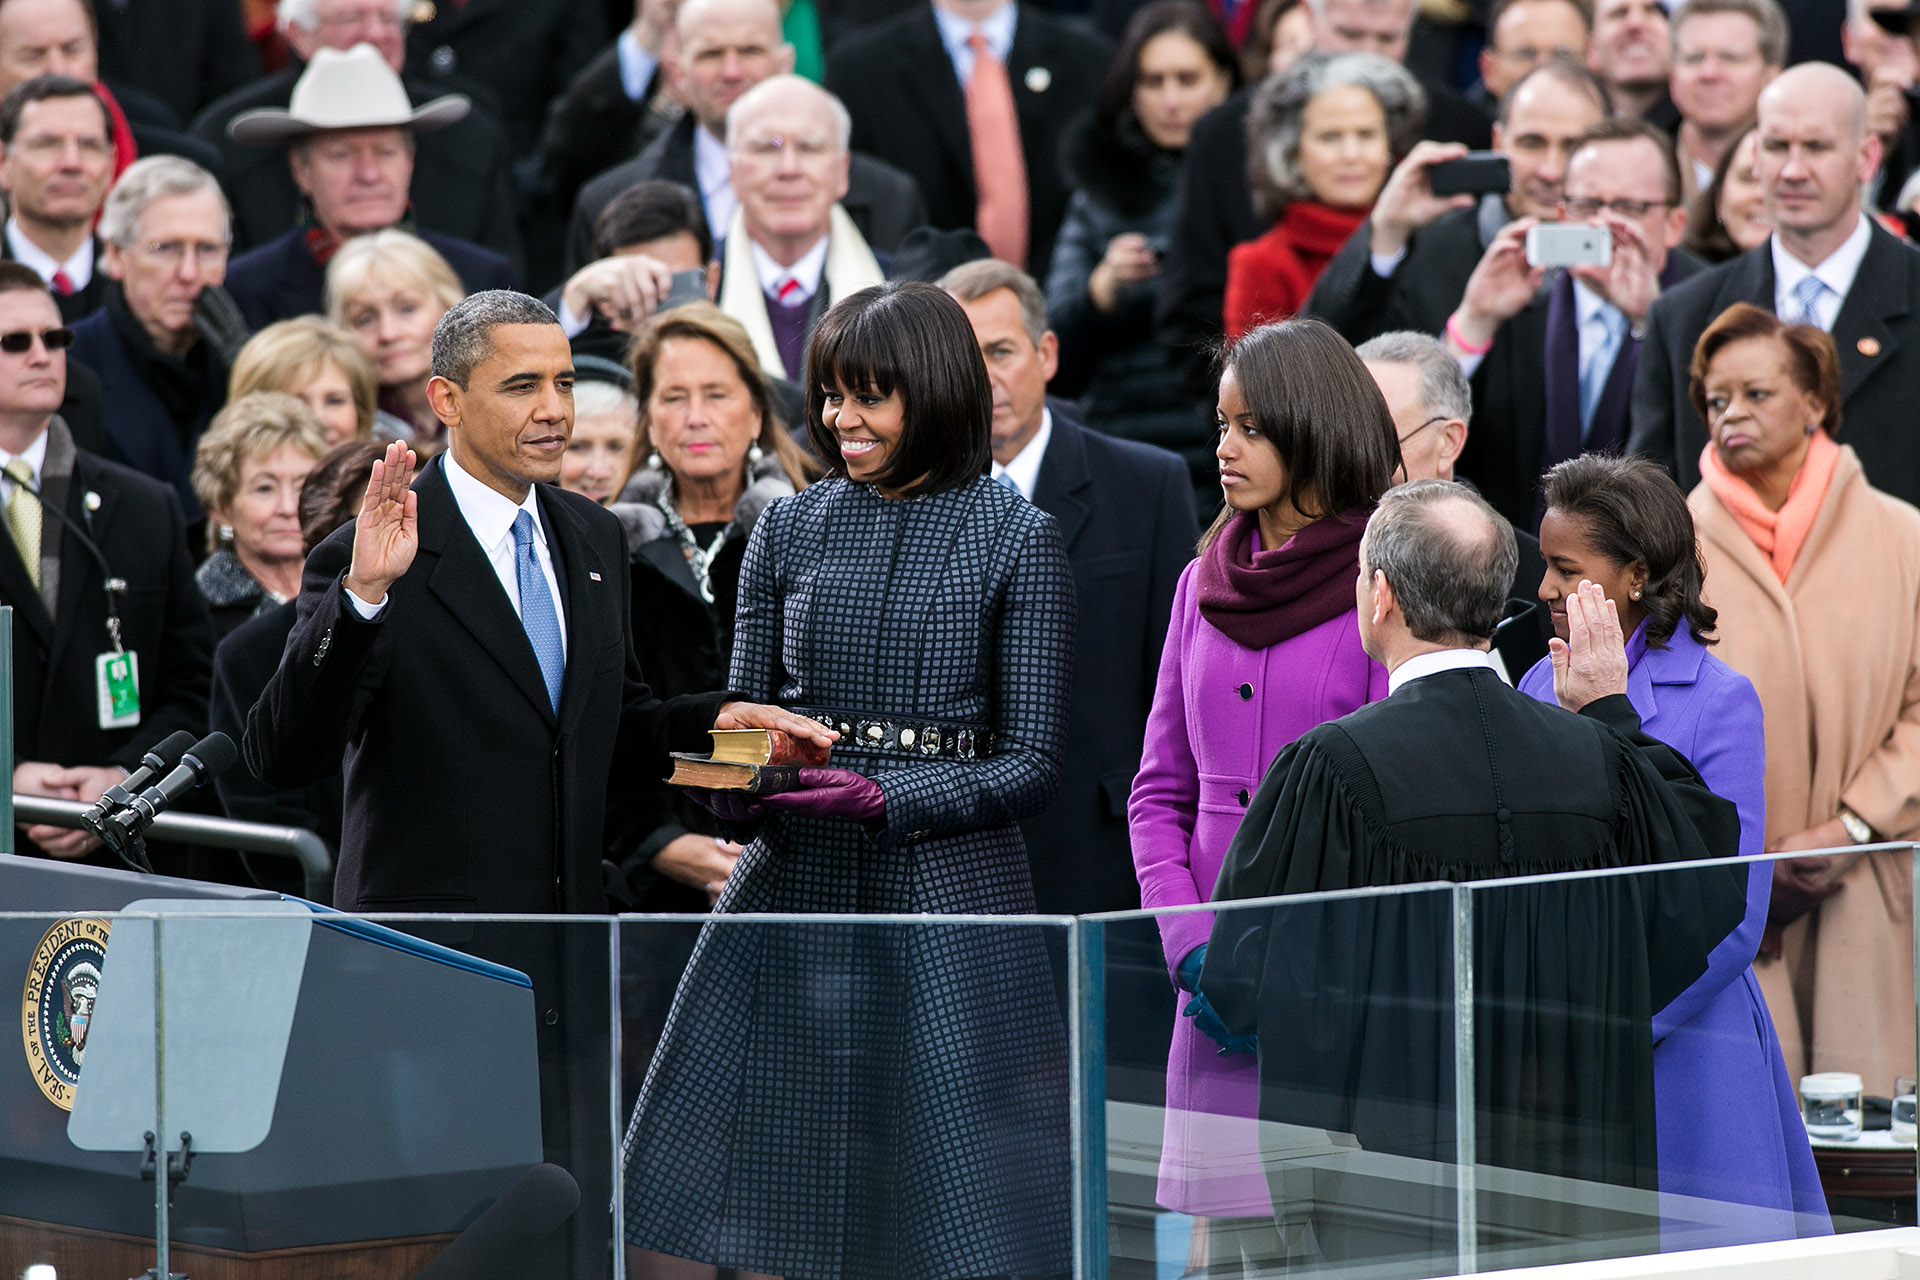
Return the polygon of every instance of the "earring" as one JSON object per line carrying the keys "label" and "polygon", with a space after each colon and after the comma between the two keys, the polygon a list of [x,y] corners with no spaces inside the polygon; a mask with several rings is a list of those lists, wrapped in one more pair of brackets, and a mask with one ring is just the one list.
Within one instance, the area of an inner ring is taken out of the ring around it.
{"label": "earring", "polygon": [[1631,599],[1636,600],[1641,599],[1642,593],[1640,589],[1636,588],[1631,591]]}
{"label": "earring", "polygon": [[233,528],[229,525],[223,524],[218,526],[218,531],[217,535],[221,543],[226,544],[230,544],[233,540]]}
{"label": "earring", "polygon": [[765,455],[760,443],[755,442],[749,449],[746,456],[749,465],[756,465],[762,461]]}
{"label": "earring", "polygon": [[661,468],[662,464],[661,457],[656,450],[650,451],[645,461],[645,465],[648,469],[657,470]]}

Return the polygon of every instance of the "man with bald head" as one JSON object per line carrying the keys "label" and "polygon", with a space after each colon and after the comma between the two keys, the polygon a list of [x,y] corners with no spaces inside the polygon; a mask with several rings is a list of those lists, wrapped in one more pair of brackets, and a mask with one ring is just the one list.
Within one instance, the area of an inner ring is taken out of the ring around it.
{"label": "man with bald head", "polygon": [[885,279],[880,262],[839,202],[848,189],[850,123],[844,108],[831,94],[797,75],[785,74],[767,79],[741,95],[728,113],[726,140],[736,206],[725,230],[719,306],[747,328],[765,373],[794,382],[802,381],[807,335],[832,303]]}
{"label": "man with bald head", "polygon": [[[687,113],[636,157],[591,179],[579,191],[568,235],[567,264],[571,272],[592,259],[592,231],[601,211],[620,193],[642,181],[664,178],[699,192],[714,241],[723,241],[737,204],[732,185],[732,162],[726,143],[727,111],[750,89],[770,77],[792,72],[795,51],[783,39],[781,10],[775,0],[684,0],[674,18],[674,37],[663,63],[671,90],[687,107]],[[926,207],[912,177],[871,157],[854,154],[850,159],[843,206],[870,245],[889,253],[910,230],[926,222]]]}
{"label": "man with bald head", "polygon": [[1920,385],[1920,253],[1862,214],[1860,191],[1879,166],[1881,145],[1868,126],[1866,98],[1858,83],[1836,66],[1808,62],[1784,71],[1760,94],[1756,169],[1775,231],[1766,243],[1665,293],[1650,309],[1632,403],[1629,448],[1660,461],[1689,489],[1700,479],[1698,459],[1709,437],[1688,396],[1689,365],[1697,338],[1731,304],[1744,301],[1768,309],[1787,322],[1814,324],[1834,337],[1844,391],[1840,426],[1873,484],[1909,502],[1920,501],[1920,435],[1912,430],[1914,388]]}

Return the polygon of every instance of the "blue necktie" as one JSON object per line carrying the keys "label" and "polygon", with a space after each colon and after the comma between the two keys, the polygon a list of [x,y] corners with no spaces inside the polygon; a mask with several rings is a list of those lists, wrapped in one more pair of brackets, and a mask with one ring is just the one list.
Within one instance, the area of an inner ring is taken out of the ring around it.
{"label": "blue necktie", "polygon": [[1808,325],[1824,329],[1815,306],[1827,290],[1827,286],[1817,276],[1808,275],[1795,287],[1794,295],[1800,309],[1792,323]]}
{"label": "blue necktie", "polygon": [[1582,444],[1587,442],[1593,417],[1610,376],[1619,350],[1624,317],[1617,309],[1609,306],[1598,313],[1605,327],[1605,338],[1589,351],[1580,373],[1580,421]]}
{"label": "blue necktie", "polygon": [[534,531],[530,514],[524,508],[516,515],[513,525],[515,560],[521,619],[542,672],[553,709],[557,715],[560,704],[565,662],[560,623],[554,602],[534,549]]}

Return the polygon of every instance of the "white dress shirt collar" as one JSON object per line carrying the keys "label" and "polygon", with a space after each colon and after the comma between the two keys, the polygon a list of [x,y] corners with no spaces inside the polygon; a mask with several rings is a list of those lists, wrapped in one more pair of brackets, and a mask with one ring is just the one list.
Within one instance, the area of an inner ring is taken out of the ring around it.
{"label": "white dress shirt collar", "polygon": [[536,538],[544,545],[546,536],[537,498],[537,487],[530,486],[526,499],[518,504],[465,471],[457,461],[452,448],[442,453],[447,480],[457,506],[482,547],[490,553],[505,541],[510,544],[512,526],[519,512],[524,509],[531,514]]}
{"label": "white dress shirt collar", "polygon": [[1009,1],[983,22],[972,23],[951,13],[937,3],[932,8],[942,42],[954,66],[958,81],[963,90],[971,78],[974,56],[968,40],[977,29],[985,38],[989,49],[1003,64],[1009,58],[1017,24],[1018,11],[1016,3]]}
{"label": "white dress shirt collar", "polygon": [[1485,668],[1500,677],[1501,670],[1492,654],[1486,650],[1465,648],[1428,652],[1407,660],[1394,669],[1389,676],[1389,697],[1410,681],[1447,671],[1464,669],[1469,670]]}
{"label": "white dress shirt collar", "polygon": [[829,246],[829,236],[823,234],[812,248],[790,267],[782,267],[756,243],[749,238],[749,246],[760,286],[764,293],[778,298],[778,284],[790,276],[799,287],[799,295],[795,305],[809,301],[818,289],[824,272]]}
{"label": "white dress shirt collar", "polygon": [[696,122],[694,126],[694,167],[709,227],[715,229],[717,238],[724,235],[738,203],[731,187],[730,159],[725,144]]}
{"label": "white dress shirt collar", "polygon": [[1808,275],[1817,276],[1828,289],[1814,306],[1824,328],[1830,331],[1858,272],[1871,240],[1871,227],[1863,213],[1854,231],[1842,245],[1820,263],[1809,267],[1783,248],[1777,236],[1770,237],[1769,242],[1775,277],[1775,314],[1790,322],[1798,314],[1799,306],[1795,291]]}
{"label": "white dress shirt collar", "polygon": [[14,260],[32,269],[50,285],[56,271],[64,271],[76,292],[91,283],[95,262],[94,241],[90,236],[71,257],[63,262],[57,261],[27,238],[15,218],[10,216],[5,223],[5,234],[10,254]]}
{"label": "white dress shirt collar", "polygon": [[1030,501],[1033,499],[1039,472],[1050,440],[1052,424],[1050,409],[1043,408],[1041,424],[1035,435],[1005,467],[996,462],[992,465],[991,474],[995,479],[1004,476],[1014,484],[1020,493]]}
{"label": "white dress shirt collar", "polygon": [[[0,449],[0,470],[17,458],[25,460],[29,465],[32,485],[37,489],[41,487],[48,444],[48,432],[44,427],[25,450],[18,454],[11,454]],[[10,498],[13,487],[12,480],[0,476],[0,493]]]}

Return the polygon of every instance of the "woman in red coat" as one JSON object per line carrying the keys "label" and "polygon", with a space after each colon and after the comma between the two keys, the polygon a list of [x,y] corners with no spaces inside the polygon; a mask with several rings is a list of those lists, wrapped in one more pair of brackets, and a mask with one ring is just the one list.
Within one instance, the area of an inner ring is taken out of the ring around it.
{"label": "woman in red coat", "polygon": [[1426,113],[1425,94],[1403,66],[1372,53],[1306,54],[1258,90],[1248,113],[1250,180],[1257,208],[1275,224],[1264,236],[1233,248],[1229,255],[1224,310],[1226,334],[1235,340],[1260,324],[1288,318],[1300,310],[1324,266],[1365,220],[1391,169],[1420,135]]}

